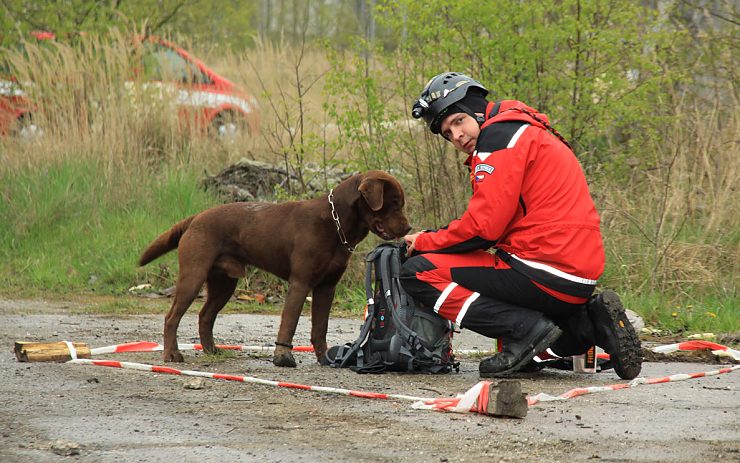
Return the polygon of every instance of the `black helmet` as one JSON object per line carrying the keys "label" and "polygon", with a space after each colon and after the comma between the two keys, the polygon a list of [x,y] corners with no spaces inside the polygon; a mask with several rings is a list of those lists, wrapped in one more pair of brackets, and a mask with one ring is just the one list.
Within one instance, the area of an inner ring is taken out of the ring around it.
{"label": "black helmet", "polygon": [[[439,134],[441,122],[447,114],[447,109],[464,98],[470,89],[474,89],[481,97],[485,97],[489,92],[482,84],[464,74],[455,72],[446,72],[433,77],[426,85],[419,98],[414,104],[412,110],[412,116],[418,119],[422,117],[433,134]],[[463,111],[475,117],[474,113],[463,105],[457,104]]]}

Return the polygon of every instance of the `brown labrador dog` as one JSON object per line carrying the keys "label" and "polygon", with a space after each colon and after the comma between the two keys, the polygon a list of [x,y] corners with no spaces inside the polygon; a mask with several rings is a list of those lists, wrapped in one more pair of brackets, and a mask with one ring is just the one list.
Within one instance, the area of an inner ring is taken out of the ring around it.
{"label": "brown labrador dog", "polygon": [[213,207],[181,221],[155,239],[144,252],[138,263],[143,266],[175,248],[179,249],[179,272],[173,303],[165,319],[164,332],[164,361],[183,362],[177,343],[177,330],[181,319],[205,283],[208,295],[198,317],[199,333],[204,352],[216,352],[213,336],[213,326],[217,315],[234,293],[238,279],[246,275],[246,266],[250,265],[272,273],[289,283],[272,363],[278,366],[295,367],[296,363],[291,352],[294,333],[307,295],[312,291],[311,322],[311,341],[320,362],[324,364],[329,313],[337,284],[346,268],[353,248],[371,231],[386,240],[402,237],[411,229],[404,213],[405,198],[402,186],[393,176],[381,171],[370,171],[350,177],[341,183],[326,196],[311,200],[276,203],[239,202]]}

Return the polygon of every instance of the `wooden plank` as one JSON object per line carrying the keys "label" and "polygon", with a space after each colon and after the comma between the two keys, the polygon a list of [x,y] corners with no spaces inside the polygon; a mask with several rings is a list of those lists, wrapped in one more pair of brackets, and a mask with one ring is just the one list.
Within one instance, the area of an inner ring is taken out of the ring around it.
{"label": "wooden plank", "polygon": [[[24,342],[16,341],[14,351],[18,362],[65,362],[73,359],[66,342]],[[77,353],[77,358],[91,358],[90,350],[86,343],[81,343],[73,342],[72,344]]]}

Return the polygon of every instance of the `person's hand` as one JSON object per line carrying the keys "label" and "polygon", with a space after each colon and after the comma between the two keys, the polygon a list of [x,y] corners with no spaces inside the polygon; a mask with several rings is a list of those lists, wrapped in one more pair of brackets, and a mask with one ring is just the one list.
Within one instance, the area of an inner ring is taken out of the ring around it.
{"label": "person's hand", "polygon": [[406,252],[406,256],[409,257],[414,252],[414,248],[415,242],[418,236],[425,232],[418,232],[416,233],[407,235],[403,237],[404,241],[406,244],[407,248]]}

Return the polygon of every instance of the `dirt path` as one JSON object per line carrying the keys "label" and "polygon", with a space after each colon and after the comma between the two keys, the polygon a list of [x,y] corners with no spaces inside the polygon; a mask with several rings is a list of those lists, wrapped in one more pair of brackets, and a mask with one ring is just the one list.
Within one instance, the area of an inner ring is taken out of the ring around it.
{"label": "dirt path", "polygon": [[[17,363],[12,352],[13,341],[78,341],[96,347],[138,340],[161,341],[162,315],[114,317],[70,314],[76,304],[0,300],[0,338],[4,347],[0,356],[0,417],[2,437],[0,462],[56,462],[71,458],[80,462],[207,462],[240,461],[302,463],[324,461],[346,462],[631,461],[740,461],[740,427],[737,411],[740,407],[740,373],[594,394],[565,401],[535,405],[523,421],[415,410],[406,402],[372,400],[242,383],[206,380],[204,389],[185,389],[189,378],[110,368],[47,363]],[[455,396],[479,382],[476,359],[462,359],[461,373],[442,376],[364,375],[317,366],[311,354],[297,354],[298,369],[277,369],[266,356],[240,354],[223,360],[188,351],[185,364],[172,364],[175,368],[233,374],[313,385],[426,397]],[[226,314],[216,321],[217,342],[228,344],[269,344],[277,330],[277,316]],[[548,370],[539,374],[519,377],[526,392],[559,394],[578,386],[607,385],[621,382],[613,372],[585,375]],[[646,362],[642,375],[652,377],[711,370],[717,367],[708,364]],[[359,320],[331,319],[330,344],[354,340],[359,328]],[[198,342],[194,311],[186,315],[180,330],[180,342]],[[100,358],[162,364],[159,353],[108,355]],[[489,342],[466,331],[456,338],[456,348],[489,348]],[[295,344],[308,345],[308,317],[302,317]],[[61,455],[80,452],[69,458]]]}

